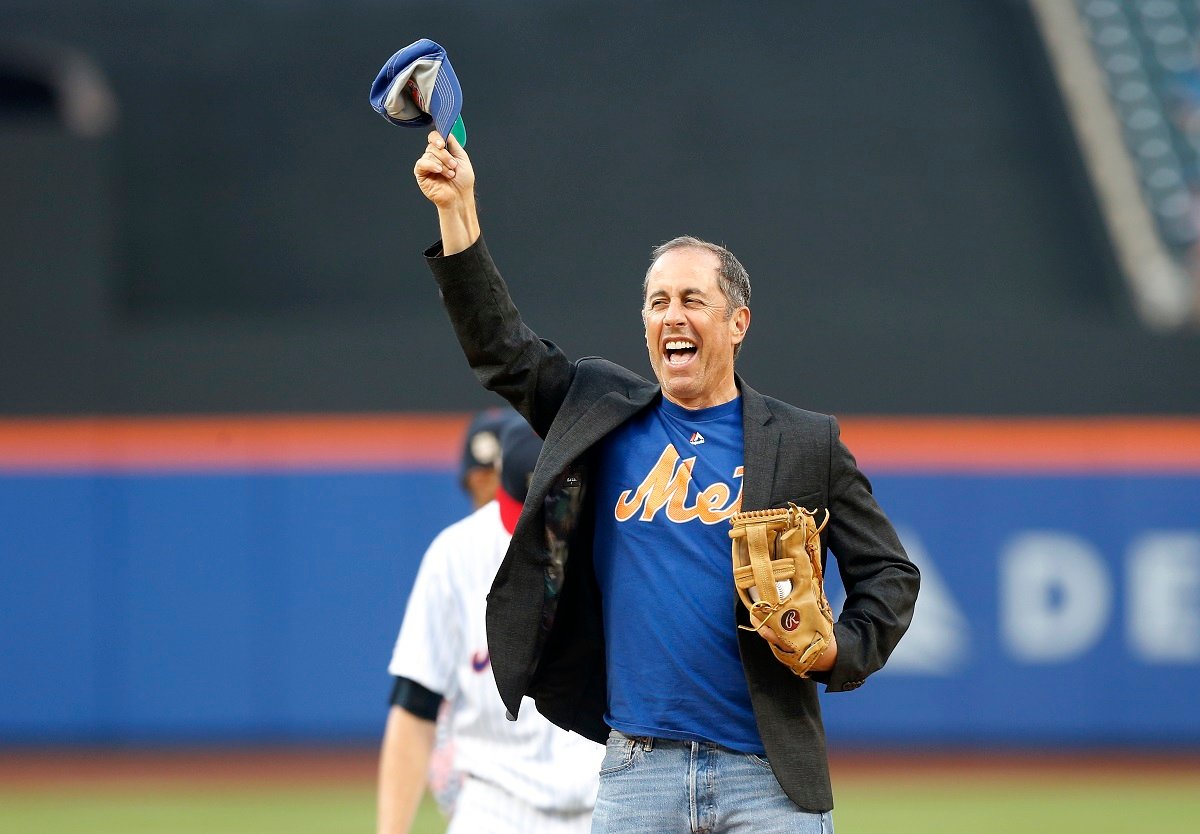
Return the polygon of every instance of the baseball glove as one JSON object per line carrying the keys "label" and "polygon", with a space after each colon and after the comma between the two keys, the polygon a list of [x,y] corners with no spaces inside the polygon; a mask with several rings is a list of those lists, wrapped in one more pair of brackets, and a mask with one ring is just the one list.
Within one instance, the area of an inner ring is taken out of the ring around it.
{"label": "baseball glove", "polygon": [[739,626],[743,630],[759,631],[768,626],[787,648],[770,643],[774,655],[796,675],[804,678],[831,642],[833,623],[832,613],[824,592],[820,536],[829,519],[828,509],[819,527],[812,511],[789,503],[788,508],[737,513],[730,519],[734,581],[739,597],[748,610],[753,627]]}

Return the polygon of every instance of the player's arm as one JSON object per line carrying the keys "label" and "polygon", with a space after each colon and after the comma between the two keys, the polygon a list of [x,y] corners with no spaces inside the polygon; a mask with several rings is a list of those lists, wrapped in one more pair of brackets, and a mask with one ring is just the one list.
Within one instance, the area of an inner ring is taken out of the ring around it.
{"label": "player's arm", "polygon": [[429,765],[434,745],[436,720],[444,696],[454,697],[453,658],[459,656],[459,628],[444,616],[447,606],[458,600],[447,563],[454,548],[454,525],[436,536],[423,556],[406,607],[403,620],[388,668],[395,681],[380,756],[377,796],[377,834],[407,834],[427,786]]}
{"label": "player's arm", "polygon": [[434,130],[428,136],[427,148],[414,167],[414,175],[423,194],[437,207],[444,255],[453,255],[468,249],[480,237],[480,228],[474,192],[475,176],[471,162],[465,151],[453,136],[447,142]]}
{"label": "player's arm", "polygon": [[481,236],[474,191],[475,175],[470,159],[453,136],[448,145],[436,131],[429,134],[427,147],[414,166],[414,175],[423,194],[437,207],[442,238],[440,245],[427,252],[429,264],[441,290],[442,300],[470,366],[484,386],[506,398],[529,422],[538,434],[545,437],[574,376],[574,366],[554,344],[540,340],[521,318]]}
{"label": "player's arm", "polygon": [[377,834],[408,834],[427,785],[429,764],[434,744],[437,711],[442,697],[410,680],[398,678],[396,684],[382,742],[379,767],[377,803]]}

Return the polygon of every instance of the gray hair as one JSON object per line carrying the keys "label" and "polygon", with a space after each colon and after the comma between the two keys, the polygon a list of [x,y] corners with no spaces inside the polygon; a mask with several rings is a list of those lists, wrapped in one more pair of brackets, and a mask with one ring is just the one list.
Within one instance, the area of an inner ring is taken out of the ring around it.
{"label": "gray hair", "polygon": [[669,252],[687,248],[698,249],[712,253],[719,259],[718,278],[719,287],[726,299],[726,318],[729,318],[738,307],[749,306],[751,288],[748,273],[736,256],[723,246],[690,236],[679,236],[656,246],[651,253],[651,262],[643,281],[643,301],[647,290],[650,270],[659,258]]}

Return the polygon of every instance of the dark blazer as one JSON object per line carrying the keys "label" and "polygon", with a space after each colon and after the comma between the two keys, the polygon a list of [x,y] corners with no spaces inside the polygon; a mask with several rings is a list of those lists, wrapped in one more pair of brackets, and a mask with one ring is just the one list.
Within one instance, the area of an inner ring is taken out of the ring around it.
{"label": "dark blazer", "polygon": [[[517,529],[488,596],[487,629],[492,664],[501,698],[514,716],[525,694],[535,698],[538,710],[552,722],[603,743],[605,737],[606,678],[603,628],[599,592],[592,567],[592,508],[586,491],[598,441],[661,396],[659,385],[599,357],[570,362],[555,345],[540,339],[523,323],[482,239],[464,252],[442,258],[440,243],[425,253],[462,348],[481,383],[507,398],[545,440]],[[838,653],[834,669],[817,677],[831,691],[851,691],[882,666],[910,623],[920,578],[846,447],[840,442],[837,420],[759,394],[739,378],[744,424],[743,511],[796,504],[831,511],[821,544],[833,552],[848,596],[835,628]],[[771,767],[786,794],[803,810],[820,813],[833,807],[820,706],[814,681],[796,677],[774,658],[765,639],[751,632],[736,632],[755,715]],[[714,615],[728,617],[730,628],[749,619],[730,582],[729,598],[715,603]]]}

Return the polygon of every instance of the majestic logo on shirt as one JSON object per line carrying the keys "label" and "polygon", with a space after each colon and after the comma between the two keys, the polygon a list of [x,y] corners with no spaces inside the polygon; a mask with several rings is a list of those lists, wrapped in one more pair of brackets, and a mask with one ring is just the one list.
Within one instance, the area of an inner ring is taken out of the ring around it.
{"label": "majestic logo on shirt", "polygon": [[696,457],[681,459],[673,445],[668,444],[658,460],[636,489],[623,491],[618,498],[614,513],[618,522],[633,520],[652,521],[660,511],[665,511],[666,520],[676,523],[686,523],[697,519],[706,524],[715,524],[728,519],[739,511],[742,496],[740,481],[743,475],[743,466],[736,467],[732,475],[740,483],[735,497],[729,484],[717,482],[698,492],[694,504],[688,505],[688,493]]}
{"label": "majestic logo on shirt", "polygon": [[704,443],[705,439],[702,434],[697,431],[690,437],[689,442],[692,445],[699,445]]}
{"label": "majestic logo on shirt", "polygon": [[472,668],[475,672],[480,673],[484,671],[488,666],[490,662],[490,653],[486,651],[477,651],[472,654],[471,661]]}

